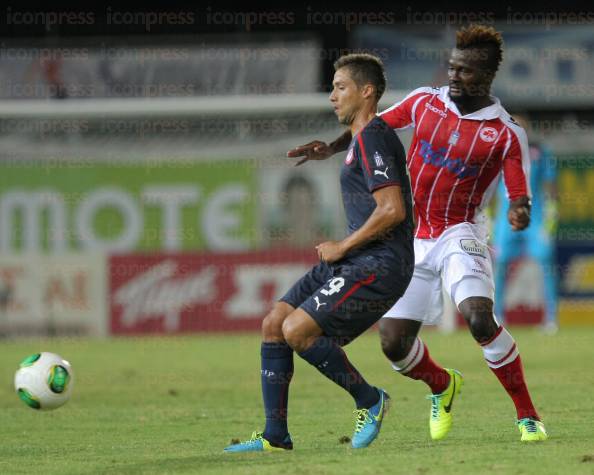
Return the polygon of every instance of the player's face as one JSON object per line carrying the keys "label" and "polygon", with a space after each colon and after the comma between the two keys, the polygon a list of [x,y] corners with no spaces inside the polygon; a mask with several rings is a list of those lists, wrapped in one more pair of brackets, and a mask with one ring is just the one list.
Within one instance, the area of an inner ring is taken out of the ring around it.
{"label": "player's face", "polygon": [[449,94],[453,101],[465,101],[474,97],[485,96],[489,95],[491,83],[493,79],[493,73],[486,68],[487,54],[487,50],[481,49],[454,49],[451,55],[448,68]]}
{"label": "player's face", "polygon": [[361,107],[364,100],[360,89],[351,77],[350,72],[346,66],[337,70],[334,75],[332,92],[330,96],[330,100],[340,123],[346,125],[351,125],[358,111]]}

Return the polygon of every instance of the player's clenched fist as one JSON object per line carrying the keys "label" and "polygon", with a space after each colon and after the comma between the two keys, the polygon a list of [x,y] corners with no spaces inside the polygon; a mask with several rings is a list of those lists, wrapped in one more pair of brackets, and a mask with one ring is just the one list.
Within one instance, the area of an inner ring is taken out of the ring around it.
{"label": "player's clenched fist", "polygon": [[287,157],[292,158],[301,158],[295,165],[298,166],[310,160],[323,160],[328,158],[333,155],[334,152],[330,146],[324,142],[320,141],[313,141],[309,143],[295,148],[287,152]]}
{"label": "player's clenched fist", "polygon": [[340,242],[334,241],[326,241],[316,246],[316,250],[321,261],[328,263],[332,263],[337,261],[344,257],[345,252]]}
{"label": "player's clenched fist", "polygon": [[508,214],[508,219],[511,225],[513,230],[518,231],[522,230],[528,227],[530,220],[530,202],[529,198],[525,197],[516,200],[510,203]]}

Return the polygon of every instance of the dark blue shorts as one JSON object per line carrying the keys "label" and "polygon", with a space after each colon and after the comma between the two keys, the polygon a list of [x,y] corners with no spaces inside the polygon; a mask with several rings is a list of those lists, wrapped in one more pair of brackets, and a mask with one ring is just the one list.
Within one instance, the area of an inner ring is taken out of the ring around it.
{"label": "dark blue shorts", "polygon": [[357,337],[379,320],[396,302],[404,293],[412,276],[413,264],[398,268],[382,265],[363,265],[349,261],[340,261],[338,265],[320,263],[315,266],[297,282],[293,286],[280,300],[296,308],[301,308],[315,320],[327,336],[337,338],[345,344]]}

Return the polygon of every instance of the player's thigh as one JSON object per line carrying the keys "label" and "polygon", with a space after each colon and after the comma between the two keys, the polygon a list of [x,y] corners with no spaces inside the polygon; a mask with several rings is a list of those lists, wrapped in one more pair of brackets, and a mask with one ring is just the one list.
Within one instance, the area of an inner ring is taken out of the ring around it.
{"label": "player's thigh", "polygon": [[[442,276],[444,287],[459,310],[464,310],[460,306],[461,303],[468,300],[477,298],[483,301],[488,301],[492,305],[494,298],[494,293],[493,272],[490,257],[487,252],[483,255],[471,255],[464,253],[456,253],[447,257],[444,263],[443,268]],[[466,318],[468,315],[462,314]]]}
{"label": "player's thigh", "polygon": [[417,321],[423,324],[436,324],[443,310],[443,303],[441,293],[441,282],[439,274],[416,267],[414,271],[412,278],[405,292],[391,308],[383,315],[383,319],[400,319]]}
{"label": "player's thigh", "polygon": [[306,300],[322,285],[331,277],[331,271],[328,265],[321,263],[314,266],[293,285],[275,304],[272,309],[265,317],[262,323],[262,334],[265,341],[275,341],[283,339],[282,330],[282,326],[285,319]]}
{"label": "player's thigh", "polygon": [[326,336],[334,338],[341,344],[346,344],[371,327],[391,307],[401,294],[402,290],[391,288],[389,279],[382,279],[370,269],[364,269],[354,265],[342,265],[335,268],[333,275],[327,282],[313,293],[300,307],[316,321]]}
{"label": "player's thigh", "polygon": [[332,268],[327,264],[323,263],[319,263],[314,266],[304,275],[286,292],[284,296],[280,298],[280,302],[283,302],[295,308],[299,307],[317,291],[321,287],[327,283],[332,277]]}

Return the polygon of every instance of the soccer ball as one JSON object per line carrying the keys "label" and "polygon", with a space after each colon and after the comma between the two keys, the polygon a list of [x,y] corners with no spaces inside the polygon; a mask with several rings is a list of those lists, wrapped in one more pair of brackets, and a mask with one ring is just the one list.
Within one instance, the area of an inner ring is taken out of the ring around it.
{"label": "soccer ball", "polygon": [[21,362],[14,379],[15,389],[20,399],[28,406],[33,409],[48,410],[55,409],[65,404],[70,398],[74,380],[74,375],[70,363],[58,355],[50,352],[43,352],[30,355]]}

